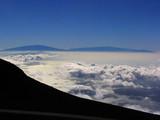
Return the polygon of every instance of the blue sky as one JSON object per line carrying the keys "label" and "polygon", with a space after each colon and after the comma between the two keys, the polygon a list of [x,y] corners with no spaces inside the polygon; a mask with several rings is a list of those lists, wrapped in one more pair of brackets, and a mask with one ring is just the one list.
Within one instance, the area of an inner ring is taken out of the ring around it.
{"label": "blue sky", "polygon": [[60,48],[68,48],[100,46],[111,46],[127,48],[138,49],[144,49],[160,51],[160,0],[0,0],[0,49],[26,45],[40,44]]}

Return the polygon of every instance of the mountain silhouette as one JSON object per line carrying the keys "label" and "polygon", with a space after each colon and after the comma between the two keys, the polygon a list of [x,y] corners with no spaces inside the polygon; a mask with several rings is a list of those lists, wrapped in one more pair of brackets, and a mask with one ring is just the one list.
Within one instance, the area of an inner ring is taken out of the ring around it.
{"label": "mountain silhouette", "polygon": [[42,45],[31,45],[29,46],[24,46],[12,48],[2,50],[4,51],[65,51],[62,49],[60,49],[46,46]]}
{"label": "mountain silhouette", "polygon": [[104,47],[93,47],[79,48],[70,49],[70,51],[99,51],[106,52],[104,51],[113,52],[152,52],[154,51],[144,50],[139,50],[131,49],[123,48],[113,47],[108,46]]}
{"label": "mountain silhouette", "polygon": [[160,116],[142,112],[121,107],[117,106],[80,98],[58,90],[54,88],[39,82],[29,77],[19,68],[13,64],[10,63],[1,59],[0,60],[0,73],[1,77],[0,82],[0,120],[3,116],[7,120],[13,119],[20,120],[51,120],[55,119],[72,120],[70,119],[77,120],[81,120],[79,119],[88,120],[129,120],[133,119],[142,120],[160,120]]}
{"label": "mountain silhouette", "polygon": [[108,46],[104,47],[93,47],[79,48],[67,49],[69,50],[55,48],[42,45],[32,45],[28,46],[24,46],[12,48],[1,50],[4,51],[80,51],[97,52],[95,51],[99,52],[97,51],[102,52],[152,52],[154,51],[145,50],[141,50],[129,49],[125,48],[111,47]]}

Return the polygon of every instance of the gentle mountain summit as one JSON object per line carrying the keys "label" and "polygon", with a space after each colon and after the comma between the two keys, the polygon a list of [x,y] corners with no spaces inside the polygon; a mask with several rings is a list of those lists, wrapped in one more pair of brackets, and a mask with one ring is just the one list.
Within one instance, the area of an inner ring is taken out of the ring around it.
{"label": "gentle mountain summit", "polygon": [[111,52],[152,52],[154,51],[144,50],[139,50],[131,49],[123,48],[113,47],[108,46],[104,47],[93,47],[79,48],[70,49],[70,51],[93,51],[106,52],[104,51]]}
{"label": "gentle mountain summit", "polygon": [[60,49],[46,46],[42,45],[31,45],[29,46],[24,46],[12,48],[2,50],[4,51],[65,51],[62,49]]}
{"label": "gentle mountain summit", "polygon": [[102,47],[94,47],[78,48],[73,48],[68,50],[62,49],[51,47],[46,46],[42,45],[31,45],[29,46],[24,46],[12,48],[1,50],[4,51],[78,51],[82,52],[80,51],[85,52],[152,52],[154,51],[144,50],[129,49],[125,48],[111,47],[110,46]]}

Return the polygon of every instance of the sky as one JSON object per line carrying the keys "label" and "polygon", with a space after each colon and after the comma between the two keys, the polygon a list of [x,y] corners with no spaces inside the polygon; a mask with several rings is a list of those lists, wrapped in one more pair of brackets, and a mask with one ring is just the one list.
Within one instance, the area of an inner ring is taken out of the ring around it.
{"label": "sky", "polygon": [[50,46],[60,48],[77,48],[82,47],[105,46],[110,46],[126,48],[139,49],[144,49],[156,51],[160,51],[160,0],[0,0],[0,49],[9,48],[26,45],[31,45],[38,44]]}

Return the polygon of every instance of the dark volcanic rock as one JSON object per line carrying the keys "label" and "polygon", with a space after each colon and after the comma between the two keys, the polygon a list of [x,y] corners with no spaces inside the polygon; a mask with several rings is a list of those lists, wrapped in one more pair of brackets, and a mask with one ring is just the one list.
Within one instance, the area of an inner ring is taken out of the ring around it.
{"label": "dark volcanic rock", "polygon": [[[129,119],[150,120],[156,120],[160,119],[159,115],[154,115],[145,113],[116,106],[107,104],[79,98],[66,93],[60,91],[56,89],[41,83],[25,75],[23,71],[14,65],[10,63],[3,60],[0,60],[0,120],[2,116],[8,118],[8,119],[16,117],[17,119],[20,115],[21,117],[19,118],[24,120],[29,116],[28,120],[34,120],[36,119],[41,120],[43,117],[47,120],[47,115],[44,116],[38,115],[40,117],[36,117],[32,115],[24,114],[18,115],[20,114],[13,113],[19,116],[15,117],[12,113],[6,113],[2,110],[11,110],[26,111],[47,112],[57,114],[62,114],[69,115],[69,116],[62,118],[65,119],[79,119],[72,116],[72,118],[70,115],[74,115],[87,116],[102,118],[109,119],[107,118],[116,119],[120,119],[125,120],[123,119],[131,120]],[[50,116],[52,120],[53,119],[60,119],[60,115],[59,117],[54,116]],[[81,119],[83,118],[78,118]],[[90,118],[85,118],[88,119]]]}

